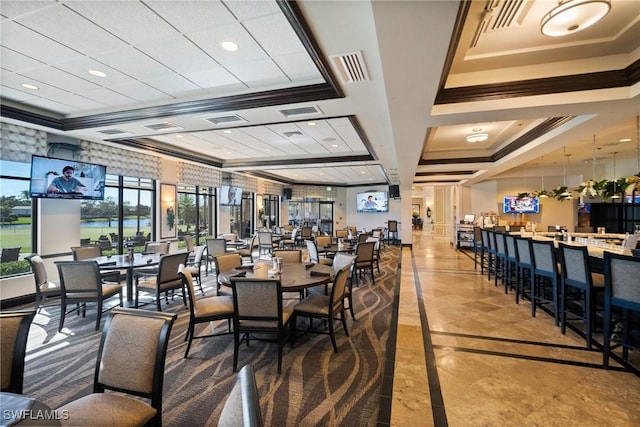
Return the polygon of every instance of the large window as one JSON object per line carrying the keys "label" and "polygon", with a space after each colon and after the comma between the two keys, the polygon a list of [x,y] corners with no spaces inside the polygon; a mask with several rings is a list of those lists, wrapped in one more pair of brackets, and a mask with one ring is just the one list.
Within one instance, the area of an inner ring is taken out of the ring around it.
{"label": "large window", "polygon": [[194,237],[194,242],[200,244],[204,244],[204,237],[210,234],[209,229],[209,225],[213,222],[212,219],[213,212],[209,208],[216,205],[212,201],[212,196],[210,193],[209,188],[196,186],[178,185],[178,236],[180,241],[183,241],[185,235],[190,235]]}
{"label": "large window", "polygon": [[[12,162],[0,159],[0,239],[2,248],[19,248],[20,255],[32,253],[32,221],[31,216],[32,206],[29,194],[29,183],[30,165],[26,163]],[[5,276],[30,272],[30,267],[26,261],[3,263],[0,275]]]}

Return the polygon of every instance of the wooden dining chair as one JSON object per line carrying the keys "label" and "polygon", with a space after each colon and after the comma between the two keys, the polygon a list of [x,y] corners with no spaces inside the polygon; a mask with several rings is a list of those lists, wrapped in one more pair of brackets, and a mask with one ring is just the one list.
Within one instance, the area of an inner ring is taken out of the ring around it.
{"label": "wooden dining chair", "polygon": [[[226,240],[221,238],[210,238],[206,239],[206,243],[207,249],[206,253],[207,265],[207,275],[210,268],[216,269],[215,263],[214,261],[216,256],[223,254],[227,252],[226,244]],[[218,271],[215,272],[218,274]]]}

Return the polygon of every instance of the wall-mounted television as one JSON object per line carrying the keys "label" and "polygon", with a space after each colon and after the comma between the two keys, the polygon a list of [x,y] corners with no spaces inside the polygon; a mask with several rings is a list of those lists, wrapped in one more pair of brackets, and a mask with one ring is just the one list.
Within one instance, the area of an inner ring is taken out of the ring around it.
{"label": "wall-mounted television", "polygon": [[219,201],[219,206],[237,206],[241,205],[242,195],[242,188],[238,187],[224,185],[220,187],[218,195]]}
{"label": "wall-mounted television", "polygon": [[356,202],[357,212],[362,213],[388,212],[388,191],[369,191],[356,194]]}
{"label": "wall-mounted television", "polygon": [[103,200],[106,175],[106,166],[95,164],[33,155],[31,163],[30,188],[30,196],[38,198],[67,199],[94,200]]}
{"label": "wall-mounted television", "polygon": [[503,213],[539,213],[539,199],[536,197],[530,197],[520,198],[520,199],[516,196],[504,196]]}

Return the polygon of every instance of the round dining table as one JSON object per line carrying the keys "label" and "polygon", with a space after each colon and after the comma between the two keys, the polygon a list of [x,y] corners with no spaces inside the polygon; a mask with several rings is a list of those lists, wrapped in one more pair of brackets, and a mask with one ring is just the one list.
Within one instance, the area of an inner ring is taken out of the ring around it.
{"label": "round dining table", "polygon": [[230,285],[233,277],[243,277],[257,279],[279,279],[281,282],[282,292],[299,292],[308,288],[329,283],[334,279],[335,274],[332,266],[301,262],[282,262],[281,272],[275,272],[272,268],[272,261],[257,261],[255,264],[238,267],[230,271],[222,271],[218,276],[219,283]]}

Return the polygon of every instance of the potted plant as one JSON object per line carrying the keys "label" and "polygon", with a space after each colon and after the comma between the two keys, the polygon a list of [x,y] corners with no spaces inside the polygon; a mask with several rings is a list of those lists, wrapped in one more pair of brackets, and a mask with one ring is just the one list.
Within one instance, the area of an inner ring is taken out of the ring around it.
{"label": "potted plant", "polygon": [[415,211],[412,215],[412,224],[414,229],[422,229],[423,225],[423,220],[420,218],[418,213],[416,212]]}

